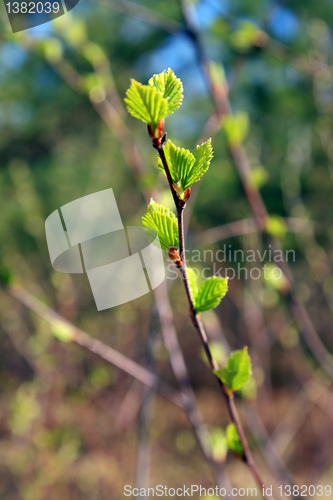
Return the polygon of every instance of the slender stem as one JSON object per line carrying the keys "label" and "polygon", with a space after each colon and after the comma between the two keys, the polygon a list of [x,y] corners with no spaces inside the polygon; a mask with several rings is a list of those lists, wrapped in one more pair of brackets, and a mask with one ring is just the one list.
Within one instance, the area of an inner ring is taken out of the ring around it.
{"label": "slender stem", "polygon": [[158,153],[161,159],[166,175],[170,189],[175,205],[178,211],[179,200],[175,190],[173,186],[173,182],[171,174],[168,166],[163,147],[163,144],[159,143],[155,146],[154,144],[154,146]]}
{"label": "slender stem", "polygon": [[[173,183],[168,164],[163,149],[163,144],[153,144],[155,148],[158,152],[162,162],[174,201],[177,212],[179,243],[179,251],[182,263],[180,267],[181,274],[189,304],[190,308],[190,314],[192,322],[199,335],[202,344],[208,361],[210,366],[213,371],[218,369],[218,365],[215,360],[210,349],[207,336],[199,314],[196,311],[189,283],[186,265],[186,258],[184,232],[184,221],[183,216],[185,207],[185,203],[179,199],[173,187]],[[237,429],[238,433],[243,449],[243,459],[247,464],[253,476],[262,489],[265,485],[263,479],[254,461],[245,433],[234,402],[233,394],[229,393],[222,382],[216,374],[215,377],[220,387],[222,393],[226,400],[230,417]],[[270,498],[275,499],[272,495]]]}
{"label": "slender stem", "polygon": [[235,405],[234,398],[233,394],[227,396],[228,400],[228,408],[231,418],[235,424],[243,447],[244,457],[246,460],[246,462],[257,482],[261,487],[265,487],[264,481],[255,463],[246,437]]}

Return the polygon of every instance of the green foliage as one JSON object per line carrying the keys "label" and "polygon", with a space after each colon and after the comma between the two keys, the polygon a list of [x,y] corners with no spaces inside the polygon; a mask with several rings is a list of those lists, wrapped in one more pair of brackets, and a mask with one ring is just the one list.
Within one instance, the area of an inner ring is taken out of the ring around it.
{"label": "green foliage", "polygon": [[[167,161],[172,179],[179,194],[183,193],[195,183],[199,181],[204,173],[208,170],[213,154],[211,139],[209,139],[204,143],[197,146],[194,151],[190,152],[189,150],[177,147],[169,140],[165,143],[164,150],[165,156]],[[159,160],[159,167],[162,172],[165,173],[160,157]]]}
{"label": "green foliage", "polygon": [[271,288],[276,290],[281,293],[286,293],[290,288],[290,284],[288,280],[282,271],[279,267],[272,263],[269,263],[264,265],[264,278],[266,282]]}
{"label": "green foliage", "polygon": [[242,348],[244,349],[232,352],[225,366],[220,369],[215,371],[215,373],[220,379],[228,391],[232,393],[233,392],[241,389],[250,379],[252,372],[251,361],[249,356],[247,347]]}
{"label": "green foliage", "polygon": [[50,37],[41,44],[41,48],[43,49],[45,58],[51,63],[54,64],[60,62],[63,57],[63,46],[59,39],[58,39],[54,37]]}
{"label": "green foliage", "polygon": [[102,388],[107,386],[112,382],[113,376],[113,372],[111,368],[104,365],[96,365],[98,366],[94,366],[89,375],[89,379],[93,387],[98,388]]}
{"label": "green foliage", "polygon": [[216,276],[212,276],[204,281],[200,286],[198,292],[195,297],[194,302],[195,307],[197,312],[201,312],[209,310],[217,307],[222,299],[226,294],[228,290],[228,278],[224,278]]}
{"label": "green foliage", "polygon": [[37,421],[41,414],[41,406],[38,400],[34,386],[30,383],[24,383],[16,392],[11,405],[11,415],[9,423],[11,432],[16,435],[25,435],[25,433],[31,431],[33,424]]}
{"label": "green foliage", "polygon": [[217,461],[224,462],[226,457],[228,447],[227,444],[226,440],[226,436],[224,432],[221,428],[217,428],[210,431],[210,439],[212,451],[213,458]]}
{"label": "green foliage", "polygon": [[274,216],[270,216],[266,218],[265,223],[265,227],[266,231],[274,237],[278,238],[279,239],[283,239],[285,236],[287,231],[287,227],[285,222],[282,217]]}
{"label": "green foliage", "polygon": [[236,146],[241,144],[247,135],[249,130],[249,120],[248,115],[244,112],[240,112],[233,115],[229,115],[223,118],[222,127],[225,131],[228,142],[231,146]]}
{"label": "green foliage", "polygon": [[132,78],[130,87],[127,91],[125,101],[126,107],[129,113],[134,117],[150,125],[154,132],[159,124],[166,116],[172,113],[181,105],[183,97],[183,89],[182,82],[178,79],[169,67],[169,70],[155,75],[149,80],[148,85],[143,85]]}
{"label": "green foliage", "polygon": [[258,26],[254,23],[250,21],[241,21],[238,26],[236,30],[230,35],[230,40],[233,46],[241,52],[245,52],[249,50],[252,46],[263,43],[266,39],[266,34],[260,30]]}
{"label": "green foliage", "polygon": [[178,232],[178,226],[177,219],[172,211],[162,205],[157,204],[152,198],[142,219],[143,226],[150,229],[157,231],[162,249],[167,250],[171,247],[176,247],[177,249],[179,245]]}
{"label": "green foliage", "polygon": [[228,448],[236,454],[240,456],[243,456],[243,447],[241,442],[239,436],[235,423],[231,423],[227,426],[226,431],[226,443]]}
{"label": "green foliage", "polygon": [[162,73],[153,75],[153,77],[149,80],[148,84],[155,88],[168,102],[168,115],[173,113],[181,104],[183,99],[183,86],[181,80],[177,78],[173,72],[169,67],[168,71],[163,71]]}
{"label": "green foliage", "polygon": [[56,321],[58,322],[54,322],[51,326],[51,329],[52,333],[56,339],[62,342],[70,342],[73,340],[74,334],[73,328],[61,321]]}
{"label": "green foliage", "polygon": [[250,174],[250,182],[252,182],[252,184],[258,188],[260,188],[266,184],[269,178],[269,174],[268,172],[262,165],[258,165],[258,166],[253,167]]}
{"label": "green foliage", "polygon": [[11,270],[6,266],[2,267],[0,265],[0,284],[3,284],[9,286],[13,283],[14,278]]}
{"label": "green foliage", "polygon": [[228,278],[213,276],[207,279],[198,287],[197,278],[197,274],[195,270],[187,266],[187,272],[189,283],[193,298],[193,302],[197,312],[200,312],[215,308],[220,302],[227,292],[228,288]]}
{"label": "green foliage", "polygon": [[256,400],[257,394],[257,385],[255,379],[255,377],[251,377],[248,383],[245,384],[240,390],[240,394],[241,398],[245,400],[252,401]]}
{"label": "green foliage", "polygon": [[128,112],[134,117],[152,126],[153,128],[157,126],[160,121],[168,114],[168,101],[152,86],[143,85],[132,78],[131,85],[126,94],[125,102]]}

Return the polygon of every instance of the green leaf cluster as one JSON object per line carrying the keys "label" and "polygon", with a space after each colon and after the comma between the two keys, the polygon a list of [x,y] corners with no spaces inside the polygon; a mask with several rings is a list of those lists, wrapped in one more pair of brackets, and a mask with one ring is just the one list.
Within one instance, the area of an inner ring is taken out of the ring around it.
{"label": "green leaf cluster", "polygon": [[187,271],[190,288],[192,293],[194,306],[197,312],[203,312],[217,307],[222,299],[226,294],[228,290],[228,278],[224,278],[216,276],[213,276],[203,281],[198,288],[196,273],[192,268],[187,267]]}
{"label": "green leaf cluster", "polygon": [[171,69],[169,67],[168,71],[163,71],[162,73],[153,75],[150,79],[148,83],[151,87],[155,88],[167,101],[168,105],[168,110],[167,115],[171,114],[181,105],[183,97],[183,86],[181,80],[177,78]]}
{"label": "green leaf cluster", "polygon": [[247,347],[242,348],[244,349],[232,352],[225,366],[220,369],[215,371],[215,373],[219,378],[222,382],[227,390],[231,393],[241,389],[250,379],[252,372],[251,360],[249,356]]}
{"label": "green leaf cluster", "polygon": [[166,71],[155,75],[149,80],[148,85],[143,85],[132,78],[130,87],[126,93],[125,104],[128,111],[132,116],[150,125],[155,130],[159,122],[172,113],[180,106],[183,98],[183,88],[181,80],[179,80],[170,68]]}
{"label": "green leaf cluster", "polygon": [[161,247],[164,251],[169,249],[167,248],[174,247],[178,248],[179,245],[178,228],[177,218],[172,211],[162,205],[158,204],[152,199],[151,200],[142,219],[143,226],[149,229],[156,231],[158,235]]}
{"label": "green leaf cluster", "polygon": [[226,443],[228,448],[236,454],[240,456],[243,456],[243,448],[237,429],[235,423],[231,423],[227,426],[226,431]]}
{"label": "green leaf cluster", "polygon": [[[177,191],[180,196],[183,193],[195,183],[200,180],[203,175],[208,169],[213,156],[213,150],[210,138],[204,143],[197,146],[192,152],[186,149],[176,147],[169,139],[164,146],[164,152],[173,182]],[[160,170],[165,173],[161,158],[158,159]]]}

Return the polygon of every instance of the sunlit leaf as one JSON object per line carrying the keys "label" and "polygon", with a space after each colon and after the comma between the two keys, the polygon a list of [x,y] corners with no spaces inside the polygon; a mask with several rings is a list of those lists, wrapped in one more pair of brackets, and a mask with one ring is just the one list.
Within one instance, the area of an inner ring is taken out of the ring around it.
{"label": "sunlit leaf", "polygon": [[189,176],[188,181],[188,187],[190,187],[196,182],[200,180],[203,175],[208,169],[211,161],[213,157],[213,150],[211,142],[211,137],[206,142],[202,144],[197,146],[192,152],[192,153],[195,158],[195,162]]}
{"label": "sunlit leaf", "polygon": [[250,379],[252,372],[251,360],[248,353],[247,347],[245,347],[241,350],[238,350],[231,353],[225,366],[220,369],[215,371],[215,373],[220,379],[224,385],[229,391],[233,392],[241,389]]}
{"label": "sunlit leaf", "polygon": [[153,77],[148,81],[149,85],[153,86],[168,102],[168,114],[172,113],[181,105],[183,97],[183,86],[181,80],[177,78],[173,71],[169,68],[166,72],[165,69],[162,73],[153,75]]}
{"label": "sunlit leaf", "polygon": [[[180,148],[175,146],[169,139],[164,147],[164,152],[173,182],[183,193],[189,188],[192,187],[195,182],[199,181],[202,176],[208,169],[213,155],[213,151],[211,143],[211,138],[209,140],[195,148],[192,152],[186,149]],[[159,157],[159,168],[164,174],[165,172],[161,159]],[[177,188],[178,195],[180,193]]]}
{"label": "sunlit leaf", "polygon": [[201,285],[195,299],[195,307],[198,312],[206,311],[214,308],[218,305],[227,292],[228,288],[228,278],[224,278],[216,276],[212,276],[204,281]]}
{"label": "sunlit leaf", "polygon": [[143,226],[157,231],[162,249],[166,250],[170,247],[174,247],[178,248],[179,244],[178,233],[178,226],[177,219],[173,212],[164,206],[157,204],[152,198],[142,219]]}
{"label": "sunlit leaf", "polygon": [[240,456],[243,456],[243,448],[235,423],[231,423],[227,426],[226,431],[226,443],[228,448],[235,453]]}
{"label": "sunlit leaf", "polygon": [[131,79],[131,85],[126,94],[125,102],[128,112],[134,117],[154,127],[168,114],[168,101],[164,98],[160,92],[150,85],[143,85],[135,80]]}

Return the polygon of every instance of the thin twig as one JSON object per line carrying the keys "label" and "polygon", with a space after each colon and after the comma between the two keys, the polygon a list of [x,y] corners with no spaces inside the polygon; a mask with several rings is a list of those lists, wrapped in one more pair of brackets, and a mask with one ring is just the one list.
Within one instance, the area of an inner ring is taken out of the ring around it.
{"label": "thin twig", "polygon": [[[192,241],[206,244],[215,243],[232,237],[236,237],[258,232],[256,221],[252,218],[248,218],[227,223],[204,231],[199,234],[197,234],[192,237]],[[309,220],[300,218],[286,217],[288,218],[281,218],[286,225],[288,232],[293,233],[299,233],[309,235],[313,235],[313,228],[311,223]]]}
{"label": "thin twig", "polygon": [[191,424],[195,435],[205,457],[212,466],[215,473],[217,483],[220,488],[231,489],[230,483],[227,477],[223,466],[215,460],[212,454],[212,450],[209,444],[210,440],[209,432],[197,407],[195,396],[189,377],[184,358],[178,339],[172,316],[172,312],[168,298],[166,284],[164,281],[155,291],[157,309],[161,320],[162,332],[165,344],[169,354],[171,366],[176,377],[183,400],[184,408]]}
{"label": "thin twig", "polygon": [[[213,372],[218,369],[218,365],[215,360],[210,349],[207,336],[200,317],[195,308],[187,274],[185,252],[184,227],[183,218],[185,203],[178,198],[173,187],[173,183],[169,167],[163,149],[163,142],[153,141],[153,145],[159,154],[164,168],[171,192],[174,200],[177,213],[179,241],[179,250],[181,261],[179,266],[186,293],[190,308],[190,315],[193,324],[198,333],[211,369]],[[219,377],[215,374],[216,379],[223,395],[226,400],[229,413],[231,419],[234,423],[237,429],[239,437],[241,441],[243,449],[243,459],[247,464],[253,476],[262,489],[265,485],[264,481],[255,463],[241,422],[235,405],[233,396],[225,387]],[[270,497],[274,500],[273,496]]]}
{"label": "thin twig", "polygon": [[183,409],[183,403],[180,394],[167,383],[163,381],[151,372],[124,355],[97,339],[93,338],[36,298],[20,286],[17,285],[9,287],[3,288],[7,293],[29,309],[37,314],[50,324],[58,328],[62,326],[71,332],[73,342],[89,350],[111,364],[122,370],[143,384],[155,390],[168,399],[179,408]]}
{"label": "thin twig", "polygon": [[[215,106],[218,124],[223,117],[232,116],[232,110],[228,95],[228,91],[225,82],[219,84],[213,81],[210,70],[210,62],[204,49],[194,14],[195,7],[186,0],[179,0],[182,10],[184,18],[191,40],[196,51],[198,61],[203,74],[204,75]],[[291,286],[287,299],[288,305],[292,315],[299,321],[302,335],[305,341],[319,364],[323,366],[328,375],[333,379],[333,359],[323,343],[305,307],[295,294],[293,288],[294,281],[292,272],[288,264],[277,259],[273,261],[279,269],[285,274]],[[269,219],[269,215],[258,187],[251,180],[251,166],[245,150],[242,144],[232,144],[228,143],[228,148],[242,183],[245,194],[255,219],[259,233],[270,242],[273,250],[280,249],[280,244],[277,238],[268,233],[266,227],[266,223]],[[274,251],[273,256],[276,257]]]}
{"label": "thin twig", "polygon": [[[170,319],[165,312],[165,307],[170,308],[169,298],[166,291],[165,284],[161,284],[159,288],[154,290],[155,299],[162,327],[162,331],[170,357],[172,367],[181,391],[187,386],[187,390],[180,394],[185,412],[186,412],[198,442],[206,458],[213,466],[216,478],[220,487],[230,488],[230,483],[223,469],[213,458],[209,444],[209,435],[197,406],[193,390],[192,390],[185,363],[178,341],[172,318]],[[90,99],[91,103],[104,122],[120,142],[123,155],[126,163],[134,178],[138,179],[143,171],[143,163],[139,152],[132,139],[130,131],[125,124],[120,113],[116,112],[116,107],[108,98],[104,98],[102,101],[97,103]],[[67,72],[71,67],[67,64],[63,68],[63,62],[53,65],[54,68],[74,90],[81,93],[80,78],[67,78]],[[152,194],[151,192],[145,192],[144,196],[147,202]],[[165,291],[162,301],[159,292],[163,289]],[[170,347],[171,344],[176,350],[174,352]],[[74,73],[69,71],[71,75]]]}

